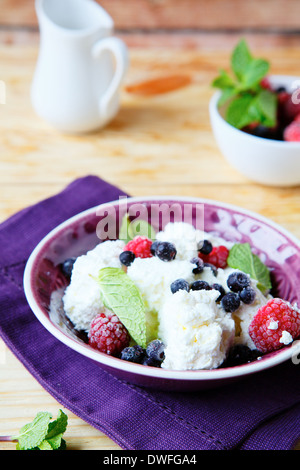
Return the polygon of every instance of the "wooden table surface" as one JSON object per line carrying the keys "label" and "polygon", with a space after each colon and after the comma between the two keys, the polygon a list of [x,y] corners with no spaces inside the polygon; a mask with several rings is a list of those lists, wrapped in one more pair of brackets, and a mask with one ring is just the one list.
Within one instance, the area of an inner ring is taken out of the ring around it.
{"label": "wooden table surface", "polygon": [[[227,69],[230,51],[228,39],[220,40],[217,45],[209,34],[203,47],[178,47],[175,39],[165,46],[158,44],[158,35],[148,47],[138,47],[138,41],[130,49],[130,67],[122,92],[122,105],[118,116],[104,129],[92,134],[78,137],[62,135],[35,115],[30,102],[30,87],[38,50],[38,40],[1,41],[0,50],[0,79],[6,84],[6,104],[0,105],[0,221],[24,207],[56,193],[75,178],[90,174],[98,175],[134,196],[173,195],[203,197],[240,205],[268,217],[300,238],[300,188],[271,188],[252,183],[229,166],[216,146],[209,123],[208,104],[212,91],[209,84],[221,66]],[[0,435],[16,433],[22,425],[32,420],[38,411],[50,411],[55,417],[60,405],[36,382],[0,340]],[[290,43],[286,38],[273,46],[266,42],[255,43],[257,55],[270,57],[273,73],[300,75],[300,48],[291,37]],[[69,449],[120,449],[115,443],[65,409],[69,417],[69,425],[65,436]],[[144,94],[136,94],[138,83],[153,79],[163,80],[169,77],[182,82],[184,86],[167,93],[154,93],[155,89],[146,84],[142,87]],[[13,443],[0,443],[0,450],[14,449]],[[9,30],[5,34],[6,40],[10,35]]]}

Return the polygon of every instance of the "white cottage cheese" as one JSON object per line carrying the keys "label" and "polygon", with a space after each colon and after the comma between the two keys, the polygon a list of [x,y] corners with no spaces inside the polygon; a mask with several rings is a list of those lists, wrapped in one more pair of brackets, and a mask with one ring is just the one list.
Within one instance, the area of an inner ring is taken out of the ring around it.
{"label": "white cottage cheese", "polygon": [[75,262],[73,267],[70,285],[66,289],[63,299],[64,308],[66,314],[73,324],[76,329],[81,330],[88,331],[92,320],[98,313],[106,311],[101,300],[99,288],[95,279],[99,275],[99,270],[105,267],[121,267],[119,256],[125,245],[123,241],[119,240],[115,241],[106,241],[98,245],[92,250],[85,255],[78,257]]}
{"label": "white cottage cheese", "polygon": [[[165,357],[162,367],[172,369],[212,369],[221,365],[233,343],[241,343],[256,349],[248,333],[248,327],[258,308],[266,303],[270,296],[264,296],[258,288],[255,281],[251,279],[251,285],[256,293],[255,302],[250,305],[242,304],[233,314],[227,313],[216,300],[220,295],[217,290],[185,291],[181,290],[172,295],[170,286],[173,281],[182,278],[191,283],[199,278],[206,281],[211,285],[218,282],[228,293],[227,278],[234,270],[230,268],[219,269],[216,276],[209,267],[205,267],[201,274],[193,274],[194,265],[189,261],[198,254],[197,243],[204,239],[210,240],[214,246],[224,245],[230,248],[233,244],[198,230],[186,223],[170,223],[157,236],[157,240],[174,243],[177,250],[176,259],[166,262],[156,257],[146,258],[137,258],[127,269],[127,273],[140,291],[146,307],[147,337],[148,342],[158,337],[166,344]],[[63,298],[65,312],[77,329],[88,331],[92,320],[100,311],[105,312],[100,296],[99,288],[95,279],[102,267],[122,267],[118,257],[126,245],[121,240],[103,242],[85,255],[78,258],[74,265],[70,284]],[[285,344],[289,339],[283,336],[282,340]]]}
{"label": "white cottage cheese", "polygon": [[204,290],[187,292],[187,291],[180,290],[168,298],[165,302],[159,314],[159,335],[167,346],[165,350],[165,359],[162,365],[163,368],[172,369],[210,369],[219,367],[225,359],[228,350],[233,344],[235,333],[235,324],[230,314],[225,313],[216,302],[220,292],[214,290],[206,291]]}

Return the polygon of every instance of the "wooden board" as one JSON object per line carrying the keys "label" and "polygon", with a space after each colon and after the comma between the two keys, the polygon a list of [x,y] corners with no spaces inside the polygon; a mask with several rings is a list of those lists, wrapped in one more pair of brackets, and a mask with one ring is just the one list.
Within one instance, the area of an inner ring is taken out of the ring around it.
{"label": "wooden board", "polygon": [[[271,31],[275,29],[283,31],[299,30],[300,4],[298,0],[252,0],[245,1],[239,0],[127,0],[99,0],[100,5],[107,10],[114,20],[116,28],[124,30],[141,29],[147,30],[166,29],[174,29],[221,30],[231,30],[252,29],[258,31],[263,29]],[[34,7],[34,1],[22,0],[1,0],[1,10],[0,25],[36,27],[37,23]]]}
{"label": "wooden board", "polygon": [[[217,147],[211,132],[208,114],[208,102],[212,93],[210,83],[219,67],[228,67],[229,49],[168,47],[151,48],[137,47],[130,49],[131,66],[122,91],[122,107],[117,117],[104,130],[80,137],[62,135],[36,116],[30,104],[30,87],[37,57],[38,47],[36,36],[25,43],[14,41],[9,45],[0,45],[0,79],[6,83],[6,105],[0,105],[0,221],[26,206],[56,193],[75,178],[91,173],[95,174],[121,187],[131,195],[173,195],[205,197],[239,205],[265,215],[300,237],[300,188],[270,188],[255,184],[240,175],[227,164]],[[22,425],[32,420],[38,411],[50,411],[55,416],[60,406],[30,375],[0,341],[0,435],[16,433]],[[66,436],[69,448],[82,450],[93,449],[119,449],[110,439],[67,411],[69,418],[69,424]],[[270,57],[273,72],[300,75],[300,49],[284,37],[279,48],[259,47],[256,53]],[[167,93],[153,94],[149,93],[149,83],[143,86],[147,93],[138,95],[131,92],[141,87],[141,82],[152,80],[165,80],[168,77],[188,77],[182,80],[183,86]],[[0,450],[13,449],[14,445],[10,443],[0,443]]]}

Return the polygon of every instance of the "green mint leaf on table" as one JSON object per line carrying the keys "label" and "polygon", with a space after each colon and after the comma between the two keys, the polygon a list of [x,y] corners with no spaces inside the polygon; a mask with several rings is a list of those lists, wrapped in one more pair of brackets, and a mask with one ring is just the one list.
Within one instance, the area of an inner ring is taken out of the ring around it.
{"label": "green mint leaf on table", "polygon": [[28,450],[39,446],[45,438],[47,434],[50,421],[52,417],[50,413],[46,412],[39,412],[36,416],[32,422],[27,424],[22,427],[18,435],[13,438],[18,441],[17,448],[19,450]]}
{"label": "green mint leaf on table", "polygon": [[144,236],[150,239],[155,239],[155,231],[153,227],[146,221],[138,218],[130,222],[129,214],[125,214],[122,220],[119,235],[119,239],[123,240],[126,244],[136,236]]}
{"label": "green mint leaf on table", "polygon": [[126,272],[119,268],[108,267],[100,270],[98,278],[98,282],[100,289],[101,297],[105,307],[113,311],[124,325],[128,331],[133,340],[142,347],[146,347],[146,318],[144,302],[138,289]]}
{"label": "green mint leaf on table", "polygon": [[257,286],[263,293],[271,289],[272,285],[271,283],[270,272],[266,265],[262,262],[258,256],[252,253],[249,243],[245,243],[243,244],[235,244],[230,250],[227,262],[231,268],[240,270],[250,275],[251,278],[258,281]]}
{"label": "green mint leaf on table", "polygon": [[11,438],[18,441],[16,447],[17,450],[34,450],[38,449],[43,450],[51,450],[66,449],[66,443],[62,437],[67,428],[68,418],[66,414],[60,409],[56,421],[51,422],[52,417],[50,413],[46,412],[39,412],[31,423],[29,423],[22,427],[18,435]]}
{"label": "green mint leaf on table", "polygon": [[225,70],[221,69],[218,76],[212,81],[212,86],[221,90],[221,94],[218,104],[219,108],[224,107],[224,116],[226,121],[236,128],[241,129],[253,123],[260,124],[267,127],[273,127],[276,125],[277,109],[277,96],[274,92],[264,89],[261,85],[261,81],[267,75],[270,65],[267,60],[253,57],[245,40],[243,38],[232,51],[231,60],[232,77]]}

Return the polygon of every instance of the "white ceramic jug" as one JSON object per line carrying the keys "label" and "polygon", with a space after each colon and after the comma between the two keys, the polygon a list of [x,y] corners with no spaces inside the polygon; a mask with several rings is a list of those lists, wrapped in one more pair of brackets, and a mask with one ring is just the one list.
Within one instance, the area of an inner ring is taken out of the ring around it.
{"label": "white ceramic jug", "polygon": [[92,131],[104,126],[117,114],[120,104],[120,86],[128,67],[128,50],[122,40],[112,36],[114,25],[113,20],[102,7],[92,0],[36,0],[36,9],[40,30],[40,49],[31,91],[32,105],[39,116],[61,131],[69,133],[79,133]]}

